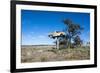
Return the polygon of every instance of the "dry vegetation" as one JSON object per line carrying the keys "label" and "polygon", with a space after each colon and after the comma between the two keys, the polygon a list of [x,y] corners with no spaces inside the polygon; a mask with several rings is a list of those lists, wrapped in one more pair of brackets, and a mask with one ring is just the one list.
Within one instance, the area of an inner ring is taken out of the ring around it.
{"label": "dry vegetation", "polygon": [[32,48],[25,47],[27,48],[23,47],[22,46],[21,53],[21,62],[24,63],[38,62],[42,62],[55,61],[66,61],[71,60],[69,61],[74,60],[86,60],[90,58],[90,49],[88,48],[80,48],[66,49],[62,49],[58,50],[53,48],[49,48],[45,49],[41,47],[42,48],[38,48],[32,47],[34,48],[30,47]]}

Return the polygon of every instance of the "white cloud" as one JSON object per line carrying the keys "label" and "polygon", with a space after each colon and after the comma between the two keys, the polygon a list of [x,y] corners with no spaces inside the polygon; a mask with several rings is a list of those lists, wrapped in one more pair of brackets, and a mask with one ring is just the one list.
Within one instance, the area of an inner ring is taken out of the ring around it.
{"label": "white cloud", "polygon": [[30,32],[30,34],[36,34],[34,32]]}
{"label": "white cloud", "polygon": [[40,35],[36,37],[41,38],[43,39],[47,37],[43,35]]}
{"label": "white cloud", "polygon": [[34,32],[30,32],[32,33],[28,33],[27,35],[22,34],[22,44],[27,45],[32,45],[45,44],[55,44],[53,43],[54,39],[50,39],[47,34],[39,35],[34,35]]}

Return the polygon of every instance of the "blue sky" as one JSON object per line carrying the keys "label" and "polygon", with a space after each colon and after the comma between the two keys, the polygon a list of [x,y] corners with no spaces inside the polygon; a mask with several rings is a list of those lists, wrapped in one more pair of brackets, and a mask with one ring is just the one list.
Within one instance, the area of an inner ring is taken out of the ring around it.
{"label": "blue sky", "polygon": [[75,23],[80,24],[80,26],[81,26],[85,29],[81,32],[83,33],[80,35],[82,40],[85,42],[89,41],[90,33],[90,14],[88,13],[84,13],[68,12],[60,12],[48,11],[44,11],[28,10],[21,10],[21,25],[22,31],[21,29],[22,35],[22,40],[21,38],[22,45],[45,45],[43,44],[47,45],[46,44],[52,45],[55,40],[48,37],[48,34],[55,31],[61,31],[66,28],[65,27],[65,26],[63,22],[61,21],[64,19],[70,19]]}

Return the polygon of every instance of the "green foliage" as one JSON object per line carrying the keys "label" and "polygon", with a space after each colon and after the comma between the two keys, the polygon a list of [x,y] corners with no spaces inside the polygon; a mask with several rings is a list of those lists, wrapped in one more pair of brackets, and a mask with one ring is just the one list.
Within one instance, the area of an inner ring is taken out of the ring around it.
{"label": "green foliage", "polygon": [[[78,24],[72,22],[72,20],[68,19],[64,19],[63,22],[66,26],[66,31],[64,32],[66,32],[68,44],[69,48],[71,48],[72,42],[72,40],[75,38],[73,37],[77,37],[76,36],[81,34],[81,30],[83,30],[83,28]],[[79,41],[78,40],[78,42],[79,42]]]}
{"label": "green foliage", "polygon": [[52,52],[56,54],[58,51],[57,49],[50,49],[52,50],[47,50],[51,52]]}
{"label": "green foliage", "polygon": [[74,45],[77,45],[75,46],[80,47],[82,44],[83,43],[79,36],[77,35],[74,39]]}
{"label": "green foliage", "polygon": [[45,62],[46,60],[46,58],[45,57],[41,57],[41,62]]}

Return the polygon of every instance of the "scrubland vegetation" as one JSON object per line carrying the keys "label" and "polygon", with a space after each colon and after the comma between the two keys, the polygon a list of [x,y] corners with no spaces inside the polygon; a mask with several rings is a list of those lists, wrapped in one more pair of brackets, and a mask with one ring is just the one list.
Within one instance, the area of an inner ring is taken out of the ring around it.
{"label": "scrubland vegetation", "polygon": [[90,59],[90,49],[88,47],[84,48],[74,48],[70,49],[72,48],[63,49],[59,49],[59,50],[52,48],[45,49],[41,48],[37,49],[39,48],[25,48],[25,47],[21,49],[21,62],[24,63],[38,62],[42,62],[57,61],[66,61],[71,60],[69,61],[76,60],[86,60]]}

